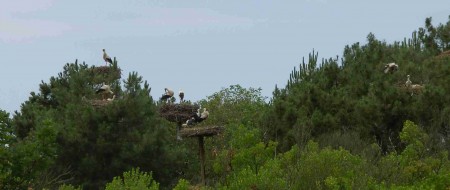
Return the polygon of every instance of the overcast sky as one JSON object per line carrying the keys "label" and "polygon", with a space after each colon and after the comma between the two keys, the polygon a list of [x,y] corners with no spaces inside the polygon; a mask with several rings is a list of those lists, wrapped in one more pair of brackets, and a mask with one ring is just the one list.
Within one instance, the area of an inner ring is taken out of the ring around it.
{"label": "overcast sky", "polygon": [[90,65],[104,65],[101,49],[105,48],[111,57],[117,57],[120,66],[123,70],[123,80],[131,71],[137,71],[152,87],[151,95],[156,98],[162,94],[166,86],[176,91],[183,89],[188,100],[196,101],[233,84],[239,84],[244,87],[261,87],[264,96],[270,97],[275,85],[284,87],[291,71],[314,49],[319,53],[319,57],[326,58],[342,55],[345,46],[357,42],[365,43],[367,35],[372,31],[378,39],[390,42],[410,37],[412,32],[424,26],[425,17],[433,17],[433,24],[448,22],[450,2],[446,0],[421,1],[417,0],[342,0],[338,1],[326,0],[299,0],[291,1],[241,0],[237,1],[223,0],[186,0],[174,1],[131,0],[121,1],[99,0],[92,1],[52,0],[0,0],[0,108],[9,112],[20,109],[20,104],[27,100],[31,91],[37,91],[40,81],[48,82],[50,77],[58,74],[66,63],[72,63],[77,59]]}

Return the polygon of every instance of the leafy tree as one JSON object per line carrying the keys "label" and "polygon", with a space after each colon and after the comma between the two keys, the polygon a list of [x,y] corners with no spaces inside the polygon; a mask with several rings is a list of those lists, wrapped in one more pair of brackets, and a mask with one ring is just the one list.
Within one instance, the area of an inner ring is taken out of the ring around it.
{"label": "leafy tree", "polygon": [[123,178],[121,177],[115,177],[112,182],[106,184],[106,190],[158,190],[159,188],[159,183],[153,180],[151,172],[150,174],[149,174],[145,172],[141,172],[138,167],[137,169],[132,169],[131,171],[125,172],[123,174]]}
{"label": "leafy tree", "polygon": [[243,124],[247,126],[254,126],[258,124],[261,114],[266,107],[265,98],[261,94],[261,89],[249,88],[248,89],[244,88],[239,85],[231,85],[230,87],[224,88],[218,92],[215,93],[203,100],[199,102],[201,106],[208,109],[211,114],[208,118],[207,123],[213,123],[216,125],[239,124]]}
{"label": "leafy tree", "polygon": [[190,182],[186,180],[181,178],[178,183],[173,189],[174,190],[189,190],[190,183],[188,183]]}

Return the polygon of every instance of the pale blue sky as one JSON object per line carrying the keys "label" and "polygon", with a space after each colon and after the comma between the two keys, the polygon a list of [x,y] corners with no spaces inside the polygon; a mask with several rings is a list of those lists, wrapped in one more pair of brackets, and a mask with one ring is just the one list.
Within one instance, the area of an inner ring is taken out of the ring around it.
{"label": "pale blue sky", "polygon": [[0,108],[9,112],[20,109],[20,104],[27,100],[31,91],[37,91],[41,80],[47,82],[51,76],[56,76],[67,62],[73,62],[77,59],[90,65],[104,65],[101,49],[105,48],[111,57],[117,57],[125,79],[130,71],[137,71],[152,87],[151,95],[156,98],[162,94],[165,87],[169,87],[177,91],[182,88],[186,94],[186,99],[197,101],[232,84],[239,84],[245,87],[261,87],[264,96],[270,97],[275,85],[284,86],[292,70],[314,49],[319,52],[319,57],[327,58],[342,54],[344,46],[358,42],[364,43],[368,33],[373,32],[378,39],[389,42],[402,40],[423,25],[426,17],[433,17],[433,24],[444,23],[448,20],[450,2],[446,0],[420,1],[416,0],[379,1],[359,0],[343,0],[337,1],[323,0],[269,1],[262,0],[254,1],[241,0],[237,1],[224,0],[166,1],[136,0],[117,1],[103,0],[92,1],[46,0],[0,0],[0,87]]}

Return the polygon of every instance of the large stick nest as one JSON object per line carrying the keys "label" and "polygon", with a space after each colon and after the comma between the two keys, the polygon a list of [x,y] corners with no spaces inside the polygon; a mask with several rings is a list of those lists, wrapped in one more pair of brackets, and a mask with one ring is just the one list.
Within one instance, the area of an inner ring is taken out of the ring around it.
{"label": "large stick nest", "polygon": [[160,116],[171,122],[183,123],[187,121],[189,119],[195,114],[196,114],[199,107],[198,105],[194,105],[182,103],[183,104],[164,104],[160,106],[159,112]]}
{"label": "large stick nest", "polygon": [[92,74],[94,78],[94,82],[99,83],[101,83],[116,80],[121,78],[121,69],[118,68],[113,66],[97,66],[99,67],[95,67],[91,68],[91,74]]}
{"label": "large stick nest", "polygon": [[205,136],[212,136],[216,135],[220,133],[224,130],[224,127],[216,126],[210,126],[208,127],[202,127],[186,128],[182,128],[180,131],[180,136],[183,137],[188,137]]}
{"label": "large stick nest", "polygon": [[107,105],[111,103],[113,101],[105,100],[88,100],[91,105],[96,108],[99,108]]}
{"label": "large stick nest", "polygon": [[442,60],[448,58],[450,58],[450,50],[446,51],[445,51],[434,57],[434,59]]}

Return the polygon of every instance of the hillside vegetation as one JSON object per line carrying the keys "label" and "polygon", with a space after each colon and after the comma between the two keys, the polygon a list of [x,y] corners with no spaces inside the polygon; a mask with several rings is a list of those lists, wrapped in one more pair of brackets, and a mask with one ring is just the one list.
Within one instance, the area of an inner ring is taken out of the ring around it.
{"label": "hillside vegetation", "polygon": [[[269,101],[261,95],[261,89],[231,85],[195,103],[209,110],[211,116],[197,126],[225,126],[225,131],[217,136],[206,138],[206,185],[200,184],[198,148],[196,139],[176,140],[176,124],[159,117],[158,108],[165,103],[150,95],[151,87],[138,73],[133,72],[123,79],[116,59],[106,71],[83,63],[67,63],[59,74],[40,84],[38,92],[33,92],[11,119],[6,111],[0,111],[0,189],[192,189],[450,189],[450,163],[448,153],[450,149],[450,72],[450,16],[448,22],[434,26],[429,17],[425,21],[425,26],[412,33],[411,38],[391,43],[378,40],[374,34],[368,34],[366,43],[357,43],[344,47],[343,56],[319,60],[318,52],[313,52],[297,67],[290,73],[286,86],[275,88]],[[103,98],[95,91],[104,83],[109,84],[116,98],[111,101],[96,101]],[[386,63],[397,63],[399,69],[384,73]],[[408,74],[412,83],[423,87],[417,90],[405,84]]]}

